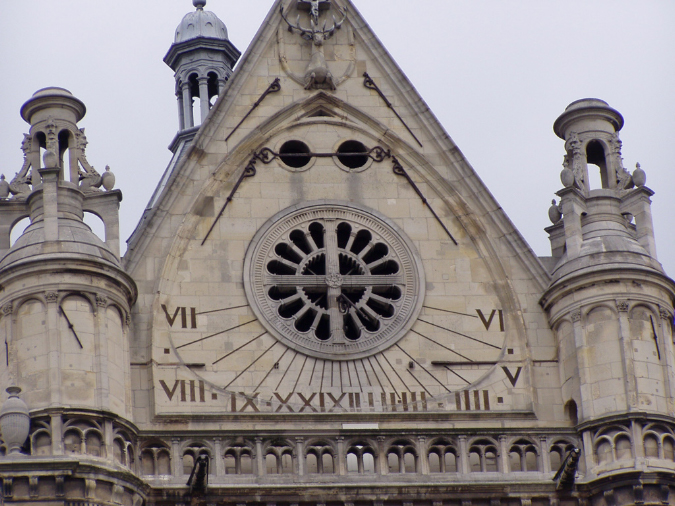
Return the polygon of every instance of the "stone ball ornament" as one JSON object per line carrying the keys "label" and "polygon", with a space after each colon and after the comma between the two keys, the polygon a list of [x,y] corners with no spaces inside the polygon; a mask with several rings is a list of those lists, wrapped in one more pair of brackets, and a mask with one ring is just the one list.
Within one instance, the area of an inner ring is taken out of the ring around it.
{"label": "stone ball ornament", "polygon": [[114,188],[116,179],[114,173],[111,171],[109,166],[106,166],[105,171],[101,177],[102,185],[108,192]]}
{"label": "stone ball ornament", "polygon": [[564,168],[561,172],[560,176],[562,184],[567,188],[571,187],[574,185],[575,179],[573,171],[568,168]]}
{"label": "stone ball ornament", "polygon": [[638,162],[634,171],[632,175],[633,182],[635,186],[640,187],[645,186],[646,182],[646,174]]}
{"label": "stone ball ornament", "polygon": [[21,449],[29,434],[30,424],[30,417],[28,408],[25,402],[18,397],[22,389],[16,386],[11,386],[6,389],[9,396],[0,409],[0,432],[7,448],[9,455],[21,455]]}

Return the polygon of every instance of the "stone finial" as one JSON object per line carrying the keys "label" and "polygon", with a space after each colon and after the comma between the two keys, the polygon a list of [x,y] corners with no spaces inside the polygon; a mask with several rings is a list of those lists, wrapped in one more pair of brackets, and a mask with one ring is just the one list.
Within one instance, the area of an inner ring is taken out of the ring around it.
{"label": "stone finial", "polygon": [[550,221],[554,224],[558,223],[561,220],[562,216],[562,212],[555,199],[554,200],[553,198],[551,207],[549,209],[548,214]]}
{"label": "stone finial", "polygon": [[645,186],[646,182],[646,174],[638,162],[634,171],[632,175],[633,183],[638,187]]}
{"label": "stone finial", "polygon": [[0,409],[0,430],[4,441],[8,449],[10,455],[21,455],[21,449],[29,434],[30,424],[29,410],[25,402],[18,397],[22,389],[16,386],[11,386],[6,389],[9,396]]}
{"label": "stone finial", "polygon": [[193,0],[193,5],[199,10],[203,10],[206,4],[206,0]]}
{"label": "stone finial", "polygon": [[48,169],[57,168],[58,166],[58,159],[57,155],[53,152],[49,150],[47,150],[44,154],[43,159],[44,167]]}
{"label": "stone finial", "polygon": [[3,174],[1,175],[0,176],[0,198],[3,199],[7,198],[9,195],[9,184],[5,179],[5,175]]}
{"label": "stone finial", "polygon": [[112,190],[115,185],[115,177],[114,173],[110,171],[110,167],[106,165],[105,171],[101,177],[101,181],[104,188],[108,191]]}

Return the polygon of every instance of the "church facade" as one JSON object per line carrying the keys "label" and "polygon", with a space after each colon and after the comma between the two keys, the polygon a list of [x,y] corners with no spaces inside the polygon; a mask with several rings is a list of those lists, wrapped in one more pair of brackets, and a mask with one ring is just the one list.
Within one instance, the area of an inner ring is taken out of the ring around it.
{"label": "church facade", "polygon": [[[118,211],[121,199],[111,171],[99,173],[86,160],[85,105],[62,87],[38,90],[20,111],[30,128],[23,141],[24,165],[11,182],[0,181],[0,382],[7,389],[0,412],[2,502],[19,505],[146,505],[603,506],[675,504],[675,355],[673,329],[674,284],[657,260],[646,174],[639,166],[629,173],[621,160],[622,115],[601,99],[578,99],[552,120],[564,155],[560,190],[549,211],[551,256],[537,257],[349,0],[277,0],[244,55],[228,39],[226,26],[198,0],[194,10],[184,17],[164,61],[175,71],[179,130],[171,145],[173,156],[121,258]],[[85,211],[99,216],[106,227],[103,241],[81,220]],[[31,223],[13,245],[9,237],[14,226],[27,216]],[[601,188],[591,188],[588,170],[600,171]]]}

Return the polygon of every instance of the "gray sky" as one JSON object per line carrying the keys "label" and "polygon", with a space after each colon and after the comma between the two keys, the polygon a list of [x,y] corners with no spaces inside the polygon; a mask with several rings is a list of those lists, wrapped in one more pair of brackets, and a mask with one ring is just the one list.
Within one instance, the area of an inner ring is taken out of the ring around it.
{"label": "gray sky", "polygon": [[[627,124],[622,131],[624,164],[631,172],[638,161],[647,174],[647,185],[655,191],[653,210],[659,258],[670,275],[675,275],[675,199],[670,193],[675,187],[675,166],[668,154],[675,140],[675,2],[668,0],[354,0],[358,8],[538,255],[551,254],[544,227],[549,226],[547,211],[555,192],[562,187],[559,179],[564,143],[553,134],[552,123],[570,102],[583,97],[602,98],[623,114]],[[19,144],[28,128],[19,115],[20,106],[38,89],[48,86],[63,86],[85,102],[89,112],[80,125],[87,128],[89,161],[101,172],[109,163],[124,194],[121,211],[121,233],[124,241],[131,234],[169,160],[167,146],[178,129],[173,73],[162,61],[173,40],[174,31],[182,16],[193,9],[190,0],[22,0],[0,0],[0,118],[0,171],[10,179],[23,163]],[[271,7],[272,0],[209,0],[206,8],[215,12],[227,24],[231,40],[243,53]]]}

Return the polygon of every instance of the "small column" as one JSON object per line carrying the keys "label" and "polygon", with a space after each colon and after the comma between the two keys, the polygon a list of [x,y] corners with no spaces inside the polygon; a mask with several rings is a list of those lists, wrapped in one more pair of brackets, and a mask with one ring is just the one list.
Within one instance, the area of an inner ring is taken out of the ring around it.
{"label": "small column", "polygon": [[[624,409],[632,410],[638,408],[638,391],[633,362],[633,351],[631,341],[632,337],[631,334],[630,323],[628,317],[628,312],[630,305],[627,300],[616,300],[616,305],[618,313],[619,329],[619,339],[621,354],[621,359],[624,378],[624,384],[626,400],[626,405]],[[617,407],[622,410],[622,405]]]}
{"label": "small column", "polygon": [[50,417],[50,422],[52,445],[52,455],[64,455],[63,438],[63,425],[62,416],[59,414],[51,414]]}
{"label": "small column", "polygon": [[340,475],[344,475],[347,473],[346,458],[344,444],[344,437],[340,436],[336,438],[337,442],[337,448],[338,456],[337,454],[338,474]]}
{"label": "small column", "polygon": [[218,81],[218,94],[219,98],[221,96],[223,92],[228,79],[226,78],[219,78]]}
{"label": "small column", "polygon": [[[509,450],[507,444],[507,437],[504,435],[500,435],[499,440],[500,455],[499,457],[501,461],[501,469],[500,469],[502,473],[511,473],[509,458]],[[524,455],[521,459],[524,459]]]}
{"label": "small column", "polygon": [[384,445],[385,437],[383,436],[377,436],[378,448],[378,456],[379,468],[380,474],[384,475],[388,474],[388,464],[386,452],[386,449]]}
{"label": "small column", "polygon": [[182,476],[183,472],[182,465],[182,455],[180,455],[180,438],[172,438],[172,456],[171,460],[172,464],[172,475],[178,477]]}
{"label": "small column", "polygon": [[210,109],[209,97],[208,86],[208,77],[202,77],[198,78],[200,97],[201,123],[204,123]]}
{"label": "small column", "polygon": [[298,475],[303,476],[306,472],[305,468],[306,464],[304,449],[304,437],[295,437],[296,445],[296,450],[298,466]]}
{"label": "small column", "polygon": [[182,91],[176,93],[178,107],[179,125],[179,131],[185,130],[185,115],[183,98]]}
{"label": "small column", "polygon": [[540,464],[539,469],[543,472],[547,474],[552,472],[549,455],[548,446],[548,440],[547,436],[540,436],[540,454],[539,456],[540,460]]}
{"label": "small column", "polygon": [[673,339],[672,328],[673,316],[669,308],[659,307],[660,325],[657,327],[660,332],[660,345],[663,349],[662,356],[662,363],[664,367],[664,371],[666,395],[666,399],[668,411],[672,413],[675,409],[675,354],[673,348]]}
{"label": "small column", "polygon": [[467,436],[463,435],[458,436],[459,448],[459,468],[458,470],[460,474],[466,474],[470,473],[471,469],[470,468],[468,451]]}
{"label": "small column", "polygon": [[43,195],[43,213],[45,242],[58,241],[59,237],[58,228],[58,205],[57,201],[58,195],[58,181],[60,170],[56,165],[57,161],[55,154],[48,152],[44,158],[45,164],[49,167],[38,170],[42,177]]}
{"label": "small column", "polygon": [[262,445],[262,437],[255,437],[256,453],[256,459],[257,475],[262,476],[266,474],[265,465],[265,459],[263,454]]}
{"label": "small column", "polygon": [[[418,436],[418,458],[419,472],[424,475],[429,475],[429,469],[427,443],[427,436]],[[444,455],[440,457],[444,460]]]}
{"label": "small column", "polygon": [[590,431],[586,431],[582,433],[582,440],[585,462],[585,468],[588,476],[591,469],[595,468],[595,462],[592,435]]}
{"label": "small column", "polygon": [[640,422],[635,420],[631,420],[631,428],[633,443],[634,456],[636,468],[639,466],[638,459],[643,459],[645,456],[644,448],[643,435],[642,428]]}
{"label": "small column", "polygon": [[58,292],[45,292],[47,319],[47,329],[49,356],[49,372],[50,390],[51,406],[61,406],[62,379],[61,370],[61,351],[59,333]]}
{"label": "small column", "polygon": [[194,126],[193,121],[192,101],[192,97],[190,91],[190,86],[189,82],[184,82],[181,86],[183,98],[182,100],[183,104],[183,110],[184,124],[185,130]]}
{"label": "small column", "polygon": [[563,219],[568,260],[570,260],[578,257],[583,239],[581,221],[581,215],[585,210],[584,201],[583,197],[579,191],[573,188],[567,188],[557,193],[561,198],[561,204],[563,211]]}
{"label": "small column", "polygon": [[636,225],[637,239],[640,244],[649,254],[652,258],[657,259],[656,247],[651,210],[651,202],[650,197],[655,193],[645,187],[640,187],[626,197],[622,206],[622,210],[627,208],[634,216]]}
{"label": "small column", "polygon": [[576,309],[570,313],[570,317],[573,323],[573,332],[579,371],[580,386],[581,404],[577,409],[580,409],[579,420],[586,420],[594,416],[594,406],[592,390],[592,380],[590,373],[592,366],[589,362],[588,355],[585,351],[586,347],[586,338],[582,322],[582,313],[580,309]]}
{"label": "small column", "polygon": [[[224,456],[222,450],[222,438],[214,438],[215,464],[215,472],[216,476],[225,476],[225,465]],[[237,465],[240,465],[240,459],[237,459]]]}

